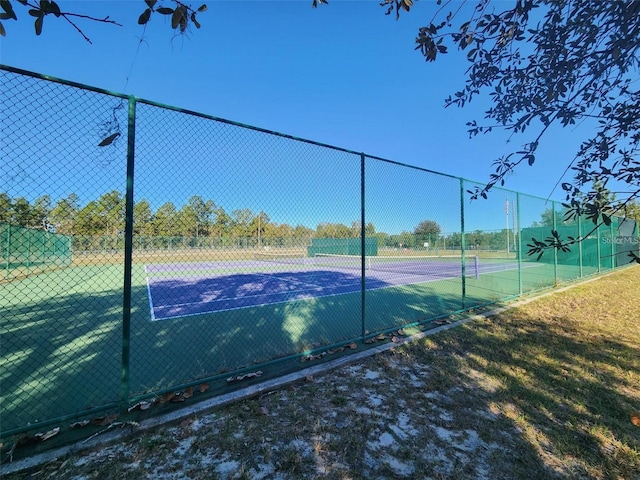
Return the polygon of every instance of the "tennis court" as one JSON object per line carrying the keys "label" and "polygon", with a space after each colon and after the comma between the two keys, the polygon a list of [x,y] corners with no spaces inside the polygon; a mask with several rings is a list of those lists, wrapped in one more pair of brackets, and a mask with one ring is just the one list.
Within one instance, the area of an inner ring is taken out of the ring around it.
{"label": "tennis court", "polygon": [[367,291],[405,285],[410,285],[461,277],[464,263],[465,275],[477,278],[482,274],[518,269],[516,262],[479,260],[477,256],[463,261],[461,257],[452,256],[444,257],[431,256],[427,257],[362,257],[346,255],[319,255],[315,257],[296,257],[274,254],[257,254],[254,261],[235,261],[150,264],[145,266],[147,281],[151,320],[156,321],[264,305],[269,305],[321,297],[359,293],[363,285],[361,273],[364,265],[364,286]]}
{"label": "tennis court", "polygon": [[[208,382],[215,395],[230,390],[226,378],[259,368],[270,378],[300,368],[300,359],[352,345],[365,349],[368,341],[401,328],[431,328],[434,320],[621,266],[621,240],[637,253],[636,222],[623,230],[617,220],[594,231],[588,218],[566,225],[561,206],[546,199],[500,190],[482,202],[469,202],[467,193],[480,186],[476,182],[338,147],[315,142],[125,95],[105,91],[2,66],[0,74],[12,93],[8,98],[5,149],[8,205],[24,205],[18,221],[0,224],[0,370],[1,438],[109,411],[121,409],[145,399]],[[572,253],[548,252],[538,263],[527,257],[528,243],[548,237],[556,227],[570,237],[591,233]],[[423,224],[437,228],[419,232]]]}

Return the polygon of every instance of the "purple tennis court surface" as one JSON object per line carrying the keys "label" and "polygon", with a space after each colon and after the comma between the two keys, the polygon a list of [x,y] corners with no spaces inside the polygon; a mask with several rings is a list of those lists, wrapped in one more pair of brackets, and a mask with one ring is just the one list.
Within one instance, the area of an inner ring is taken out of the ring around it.
{"label": "purple tennis court surface", "polygon": [[[161,320],[307,299],[360,292],[363,284],[358,269],[299,265],[284,266],[264,265],[259,262],[240,261],[236,262],[210,262],[175,264],[157,264],[145,266],[152,320]],[[430,264],[428,269],[416,274],[408,272],[412,268],[407,265],[407,271],[367,271],[365,285],[367,290],[453,278],[461,276],[461,266],[449,263],[445,265]],[[486,271],[504,270],[514,268],[511,264],[483,265]]]}

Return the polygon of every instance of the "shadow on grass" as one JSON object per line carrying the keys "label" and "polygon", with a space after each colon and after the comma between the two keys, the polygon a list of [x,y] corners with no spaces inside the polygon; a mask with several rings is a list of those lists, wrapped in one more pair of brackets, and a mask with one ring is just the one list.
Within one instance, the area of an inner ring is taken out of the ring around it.
{"label": "shadow on grass", "polygon": [[22,301],[18,304],[3,308],[1,393],[2,403],[2,431],[30,426],[38,429],[38,423],[65,415],[81,413],[91,408],[119,401],[121,350],[122,295],[113,290],[96,293],[70,293],[66,295]]}
{"label": "shadow on grass", "polygon": [[[138,267],[134,272],[130,342],[131,348],[129,398],[175,388],[182,385],[248,368],[263,369],[267,378],[283,374],[284,368],[269,365],[273,360],[288,358],[310,349],[323,348],[361,338],[363,329],[369,334],[423,322],[467,308],[493,302],[504,294],[504,279],[485,276],[467,281],[467,298],[462,298],[461,279],[450,278],[409,285],[378,285],[384,287],[366,291],[365,302],[366,320],[363,325],[361,292],[346,293],[181,317],[152,322],[146,276]],[[31,284],[20,284],[14,301],[5,308],[8,320],[3,326],[2,371],[3,430],[21,428],[40,420],[75,414],[119,400],[121,391],[122,289],[117,286],[123,273],[115,267],[104,272],[102,280],[96,280],[97,272],[88,268],[81,276],[63,279],[51,275],[30,279]],[[482,342],[483,328],[465,331],[466,337],[444,336],[437,341],[460,343],[453,351],[468,351],[492,364],[490,373],[505,385],[504,389],[522,396],[538,405],[555,398],[546,387],[564,378],[562,368],[531,350],[561,340],[548,341],[556,332],[544,332],[545,324],[528,323],[528,329],[502,343],[502,337],[488,334],[488,342]],[[519,372],[533,362],[539,363],[539,378],[522,392],[517,389]],[[582,356],[575,348],[586,347],[559,326],[560,333],[576,344],[567,349],[560,343],[557,348]],[[441,382],[459,379],[457,370],[443,368]],[[206,292],[207,278],[194,281],[194,292]],[[226,285],[227,291],[246,288],[247,282]],[[565,407],[557,413],[560,417],[577,406],[565,401]],[[292,360],[287,368],[297,369],[308,365]],[[215,393],[228,391],[223,377]],[[606,404],[612,403],[604,391],[596,393]],[[44,288],[53,280],[58,282],[56,290]],[[531,411],[532,422],[538,421],[539,412]],[[539,337],[538,347],[525,343]],[[523,410],[527,404],[519,405],[515,395],[514,406]],[[600,351],[606,357],[616,346]],[[482,361],[475,365],[470,361],[469,368],[479,369]],[[581,385],[570,385],[570,389],[586,388]],[[345,281],[360,280],[354,275]],[[25,295],[40,289],[38,295]],[[434,352],[424,351],[434,359]]]}
{"label": "shadow on grass", "polygon": [[466,394],[456,395],[454,410],[485,410],[497,414],[504,428],[515,429],[520,440],[513,446],[517,453],[511,466],[521,478],[640,478],[640,442],[637,428],[630,421],[630,413],[638,410],[640,393],[637,378],[639,367],[640,347],[608,336],[584,335],[589,326],[561,317],[545,321],[515,312],[480,321],[432,337],[408,347],[415,361],[431,366],[430,380],[444,391],[461,386]]}
{"label": "shadow on grass", "polygon": [[[36,423],[69,415],[81,415],[89,409],[120,401],[122,358],[122,267],[117,265],[102,268],[80,267],[34,277],[3,286],[2,365],[2,432],[29,427],[38,428]],[[134,272],[130,341],[129,391],[131,396],[150,393],[248,367],[263,368],[264,363],[303,352],[361,338],[363,328],[362,315],[362,299],[360,291],[177,318],[150,322],[149,294],[144,275],[139,267]],[[367,330],[374,332],[423,321],[461,308],[459,279],[408,286],[392,286],[367,292]],[[360,276],[352,275],[340,281],[358,281]],[[283,373],[274,368],[268,375]],[[195,283],[195,291],[205,291]],[[246,288],[245,283],[234,288]]]}

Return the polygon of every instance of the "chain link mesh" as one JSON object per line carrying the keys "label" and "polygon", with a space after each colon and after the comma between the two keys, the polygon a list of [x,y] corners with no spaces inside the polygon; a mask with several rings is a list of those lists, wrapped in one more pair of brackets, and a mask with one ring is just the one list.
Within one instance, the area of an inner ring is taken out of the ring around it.
{"label": "chain link mesh", "polygon": [[[496,188],[488,200],[469,202],[467,192],[478,186],[470,181],[157,104],[113,94],[3,67],[1,100],[0,229],[2,251],[0,370],[3,436],[108,409],[127,408],[132,402],[218,379],[224,392],[225,379],[258,369],[282,373],[275,365],[303,360],[358,344],[410,325],[426,325],[443,316],[495,302],[623,265],[621,244],[637,252],[637,229],[626,221],[623,242],[619,220],[596,229],[586,220],[567,221],[559,204]],[[527,254],[527,243],[549,237],[553,231],[587,238],[570,252],[547,252],[538,260]],[[130,287],[126,250],[129,243],[132,249]],[[127,188],[133,188],[133,204],[127,205]],[[135,125],[135,138],[128,138],[128,124]],[[127,179],[127,163],[134,168],[133,178]],[[132,211],[132,223],[126,223],[126,211]]]}
{"label": "chain link mesh", "polygon": [[[123,258],[114,246],[100,253],[77,251],[73,230],[81,223],[101,235],[118,233],[116,206],[122,203],[121,193],[114,193],[107,203],[105,192],[124,192],[126,185],[122,173],[126,164],[126,141],[120,138],[107,147],[96,146],[105,138],[127,122],[126,111],[120,110],[120,98],[3,70],[1,99],[0,188],[2,219],[13,231],[30,232],[31,237],[57,236],[71,238],[71,257],[52,264],[57,269],[30,268],[16,236],[7,236],[5,258],[5,280],[0,283],[0,307],[2,319],[0,346],[1,422],[3,432],[21,428],[37,428],[42,422],[68,415],[80,415],[97,407],[119,402],[121,362]],[[23,253],[20,263],[9,260],[16,250]]]}

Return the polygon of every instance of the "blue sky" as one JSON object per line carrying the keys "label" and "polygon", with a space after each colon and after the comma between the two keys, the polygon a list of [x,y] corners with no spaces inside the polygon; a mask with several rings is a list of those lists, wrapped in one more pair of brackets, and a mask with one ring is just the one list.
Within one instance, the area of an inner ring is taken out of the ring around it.
{"label": "blue sky", "polygon": [[[339,1],[312,10],[310,0],[282,1],[209,1],[207,11],[199,15],[202,28],[174,38],[165,17],[155,15],[145,31],[135,22],[144,8],[144,1],[58,1],[62,9],[97,16],[107,15],[125,25],[121,27],[77,21],[94,43],[90,46],[68,23],[47,17],[41,37],[34,36],[32,19],[20,5],[16,5],[19,22],[4,22],[8,35],[0,39],[0,63],[204,113],[473,180],[486,181],[493,159],[519,148],[519,139],[507,143],[507,136],[500,132],[469,140],[464,122],[482,119],[487,100],[480,98],[464,109],[443,108],[444,98],[464,84],[465,56],[453,52],[428,65],[413,47],[417,29],[430,21],[436,2],[422,1],[397,21],[394,16],[386,16],[377,1]],[[506,184],[511,189],[547,198],[580,144],[582,127],[550,132],[545,138],[534,167],[524,167]],[[485,229],[504,226],[504,194],[496,193],[492,201],[470,206],[476,219],[489,215],[501,222]],[[412,195],[419,199],[439,197],[437,184]],[[389,189],[398,199],[406,197],[396,192],[408,190],[389,177]],[[274,221],[306,221],[301,218],[279,218],[272,213]],[[344,217],[357,219],[358,209]],[[557,191],[551,197],[562,200],[562,192]],[[458,187],[447,184],[447,192]]]}

